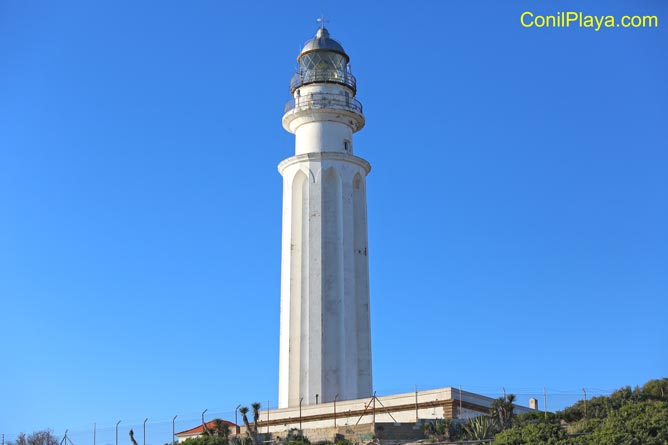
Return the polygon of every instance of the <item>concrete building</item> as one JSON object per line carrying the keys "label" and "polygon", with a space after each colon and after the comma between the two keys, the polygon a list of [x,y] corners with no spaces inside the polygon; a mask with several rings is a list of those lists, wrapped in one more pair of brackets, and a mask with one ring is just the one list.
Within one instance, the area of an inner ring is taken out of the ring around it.
{"label": "concrete building", "polygon": [[[313,443],[321,441],[335,442],[337,438],[345,437],[355,443],[368,442],[373,438],[382,440],[409,441],[424,438],[422,427],[425,422],[441,419],[458,419],[462,421],[488,413],[495,399],[455,388],[440,388],[435,389],[359,399],[301,406],[270,410],[261,410],[258,425],[258,431],[264,440],[284,438],[296,429]],[[519,415],[533,410],[515,404],[514,412]],[[245,426],[240,426],[240,434],[245,437],[246,431]]]}
{"label": "concrete building", "polygon": [[[299,407],[292,407],[260,412],[259,432],[283,436],[291,429],[303,430],[305,435],[312,440],[332,440],[319,436],[341,434],[351,439],[370,429],[364,425],[383,425],[383,429],[390,434],[398,434],[400,424],[405,426],[402,435],[412,432],[411,438],[421,435],[420,425],[426,421],[440,419],[467,419],[488,413],[495,399],[455,388],[448,387],[354,400],[340,401]],[[533,411],[526,407],[515,405],[514,412],[520,414]],[[374,434],[378,435],[378,431],[375,427]]]}
{"label": "concrete building", "polygon": [[[269,410],[261,410],[259,414],[258,431],[265,440],[284,438],[293,430],[298,430],[313,443],[320,441],[333,441],[342,436],[356,443],[369,441],[373,438],[382,440],[407,441],[423,438],[422,424],[439,419],[457,419],[464,420],[488,413],[495,399],[456,388],[448,387],[359,399],[307,405]],[[194,437],[202,434],[202,425],[177,434],[180,442],[190,437]],[[537,410],[515,405],[513,410],[517,415]],[[246,429],[242,424],[238,431],[242,436],[246,436]]]}
{"label": "concrete building", "polygon": [[331,38],[324,26],[304,46],[297,58],[298,68],[290,84],[293,99],[286,105],[282,122],[285,129],[295,135],[295,155],[281,162],[278,167],[283,179],[283,216],[281,282],[279,387],[279,407],[284,408],[306,404],[363,398],[372,395],[366,193],[366,176],[370,170],[369,162],[354,155],[353,135],[365,125],[361,104],[356,98],[356,81],[350,70],[349,59],[342,46]]}

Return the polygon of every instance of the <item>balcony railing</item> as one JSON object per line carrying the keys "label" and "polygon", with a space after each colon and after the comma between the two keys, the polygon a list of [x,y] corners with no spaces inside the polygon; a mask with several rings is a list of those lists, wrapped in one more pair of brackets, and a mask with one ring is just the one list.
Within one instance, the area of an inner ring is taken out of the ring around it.
{"label": "balcony railing", "polygon": [[360,102],[354,98],[339,94],[323,93],[313,93],[290,100],[285,106],[284,112],[286,113],[294,109],[302,110],[315,109],[338,109],[355,112],[361,114],[363,110]]}
{"label": "balcony railing", "polygon": [[344,72],[337,70],[330,69],[326,70],[308,70],[296,73],[292,78],[290,84],[291,91],[293,92],[298,88],[304,85],[312,83],[336,83],[348,86],[355,92],[356,90],[356,78],[349,72]]}

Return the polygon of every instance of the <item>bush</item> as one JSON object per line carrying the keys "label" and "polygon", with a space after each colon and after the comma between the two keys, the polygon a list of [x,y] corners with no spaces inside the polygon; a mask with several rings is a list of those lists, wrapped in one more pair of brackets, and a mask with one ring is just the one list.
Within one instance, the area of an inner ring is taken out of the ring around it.
{"label": "bush", "polygon": [[488,416],[478,416],[468,420],[464,426],[465,433],[468,438],[473,440],[477,440],[493,438],[500,428],[492,417]]}
{"label": "bush", "polygon": [[528,413],[520,414],[515,416],[513,420],[513,426],[519,426],[536,423],[542,422],[553,423],[559,423],[559,419],[554,413],[548,412],[530,412]]}
{"label": "bush", "polygon": [[575,435],[589,433],[597,429],[596,428],[600,425],[601,421],[600,419],[583,419],[576,422],[567,425],[566,430],[569,435]]}
{"label": "bush", "polygon": [[282,445],[310,445],[310,442],[307,437],[305,437],[301,431],[295,428],[289,430],[287,437],[282,441]]}
{"label": "bush", "polygon": [[455,421],[451,419],[437,419],[437,420],[424,423],[422,426],[423,431],[427,437],[436,440],[456,440],[462,438],[464,434],[464,429],[461,422]]}
{"label": "bush", "polygon": [[225,437],[221,436],[213,436],[206,435],[202,436],[189,438],[184,441],[184,445],[228,445],[229,441]]}
{"label": "bush", "polygon": [[522,427],[513,427],[498,434],[495,439],[492,445],[567,445],[567,436],[559,424],[546,422],[532,424]]}
{"label": "bush", "polygon": [[642,396],[645,400],[651,400],[662,401],[668,400],[668,378],[663,378],[661,379],[651,380],[644,384],[640,391]]}
{"label": "bush", "polygon": [[668,402],[648,401],[632,404],[627,404],[617,411],[610,414],[588,438],[591,445],[621,444],[664,445],[668,443]]}

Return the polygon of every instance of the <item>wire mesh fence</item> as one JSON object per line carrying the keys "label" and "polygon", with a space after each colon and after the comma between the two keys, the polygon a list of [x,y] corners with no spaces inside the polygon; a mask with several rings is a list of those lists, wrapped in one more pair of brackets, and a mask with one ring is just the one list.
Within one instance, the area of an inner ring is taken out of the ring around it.
{"label": "wire mesh fence", "polygon": [[[82,425],[74,418],[72,422],[80,425],[74,428],[53,426],[53,433],[62,444],[66,432],[69,445],[133,445],[129,433],[132,429],[137,445],[170,445],[179,439],[174,435],[201,426],[204,413],[204,421],[209,422],[219,418],[243,426],[242,417],[237,410],[240,405],[227,410],[207,410],[203,413],[176,413],[170,417],[152,417],[147,412],[147,417],[142,419],[128,419],[121,417],[117,419],[101,419],[87,427]],[[528,407],[530,398],[538,400],[538,410],[552,412],[563,409],[584,398],[583,388],[576,389],[544,388],[496,388],[468,386],[460,389],[495,399],[512,393],[516,396],[516,404]],[[395,388],[378,391],[378,397],[427,389],[414,387]],[[610,395],[614,390],[596,388],[586,388],[587,398]],[[260,411],[273,410],[278,407],[277,401],[263,401],[261,405]],[[17,439],[9,434],[4,434],[5,445]],[[453,395],[456,399],[458,387],[453,387]],[[252,423],[252,413],[248,418]]]}
{"label": "wire mesh fence", "polygon": [[[134,433],[134,437],[139,445],[169,445],[178,440],[174,434],[194,428],[202,425],[202,416],[195,413],[189,413],[185,415],[176,414],[171,418],[150,419],[150,417],[143,419],[121,419],[114,421],[108,421],[96,422],[88,428],[67,429],[68,442],[75,445],[133,445],[129,433],[131,429]],[[235,415],[234,411],[214,411],[206,413],[205,421],[209,422],[215,419],[224,419],[234,422]],[[53,431],[60,440],[64,437],[65,431]]]}

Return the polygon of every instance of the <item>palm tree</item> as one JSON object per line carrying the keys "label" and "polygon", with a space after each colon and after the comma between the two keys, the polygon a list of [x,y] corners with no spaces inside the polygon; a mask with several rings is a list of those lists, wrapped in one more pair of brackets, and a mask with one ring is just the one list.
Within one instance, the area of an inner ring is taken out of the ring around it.
{"label": "palm tree", "polygon": [[252,430],[249,423],[247,416],[248,411],[249,413],[249,408],[245,406],[243,406],[239,408],[239,412],[242,414],[242,418],[248,435],[250,436],[254,444],[255,440],[252,434]]}
{"label": "palm tree", "polygon": [[513,402],[517,399],[514,394],[510,394],[504,398],[501,397],[493,401],[490,411],[490,416],[496,420],[501,430],[508,428],[512,425],[512,420],[514,408]]}
{"label": "palm tree", "polygon": [[229,442],[228,441],[230,432],[230,428],[228,424],[223,422],[221,419],[214,419],[214,433],[215,435],[223,438],[225,443]]}
{"label": "palm tree", "polygon": [[131,440],[134,445],[138,445],[134,437],[134,433],[133,429],[130,429],[129,434]]}
{"label": "palm tree", "polygon": [[227,423],[223,423],[220,429],[220,433],[226,442],[228,442],[230,433],[230,428],[228,424]]}
{"label": "palm tree", "polygon": [[254,423],[253,427],[254,429],[254,433],[256,434],[258,433],[258,429],[259,413],[261,405],[259,402],[255,402],[252,404]]}

